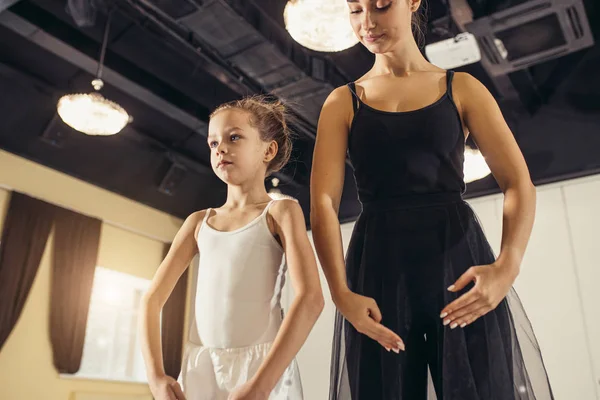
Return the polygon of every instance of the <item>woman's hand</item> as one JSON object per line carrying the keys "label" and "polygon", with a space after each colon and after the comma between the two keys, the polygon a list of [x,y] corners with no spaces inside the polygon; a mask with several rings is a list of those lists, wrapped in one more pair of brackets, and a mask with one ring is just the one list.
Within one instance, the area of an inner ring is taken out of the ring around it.
{"label": "woman's hand", "polygon": [[473,287],[466,293],[446,306],[442,311],[440,316],[443,320],[443,325],[449,325],[453,329],[459,326],[463,328],[497,307],[500,302],[505,298],[515,280],[517,275],[516,268],[496,262],[489,265],[475,266],[468,269],[448,290],[452,292],[456,292],[461,290],[471,282],[475,283]]}
{"label": "woman's hand", "polygon": [[374,299],[357,294],[348,290],[335,296],[335,302],[336,306],[341,313],[354,327],[359,332],[366,335],[380,343],[388,351],[392,350],[397,353],[401,350],[405,350],[405,346],[401,338],[391,330],[381,324],[382,316],[380,311]]}
{"label": "woman's hand", "polygon": [[270,396],[270,391],[259,388],[254,382],[255,381],[250,380],[237,388],[229,395],[228,400],[268,400],[269,394]]}
{"label": "woman's hand", "polygon": [[187,400],[179,384],[176,380],[169,376],[165,375],[154,379],[149,384],[151,392],[155,400]]}

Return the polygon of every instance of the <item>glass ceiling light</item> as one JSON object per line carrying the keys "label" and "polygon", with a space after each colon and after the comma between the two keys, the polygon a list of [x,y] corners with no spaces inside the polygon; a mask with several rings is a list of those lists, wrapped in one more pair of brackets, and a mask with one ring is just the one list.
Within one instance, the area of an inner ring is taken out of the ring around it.
{"label": "glass ceiling light", "polygon": [[357,44],[358,40],[351,27],[349,20],[349,11],[345,1],[337,0],[289,0],[284,10],[284,19],[287,30],[294,40],[309,49],[321,52],[338,52],[349,48]]}
{"label": "glass ceiling light", "polygon": [[466,145],[464,155],[465,157],[463,169],[465,183],[472,182],[483,178],[487,176],[491,173],[490,169],[481,153],[478,149],[474,149],[467,146]]}
{"label": "glass ceiling light", "polygon": [[[106,99],[99,92],[93,92],[88,94],[71,94],[61,97],[58,103],[57,108],[58,114],[65,123],[74,129],[88,135],[100,135],[104,136],[113,135],[121,131],[129,121],[130,117],[126,111],[118,104]],[[94,80],[93,83],[97,81],[103,82],[100,80]],[[93,85],[95,87],[102,85]]]}
{"label": "glass ceiling light", "polygon": [[98,91],[103,87],[104,83],[101,79],[111,16],[111,12],[109,12],[106,24],[99,63],[96,78],[92,81],[92,85],[96,91],[88,94],[76,93],[78,94],[69,94],[61,97],[57,105],[57,110],[58,114],[65,123],[74,129],[88,135],[96,135],[105,136],[117,134],[132,120],[128,113],[118,104],[103,97]]}

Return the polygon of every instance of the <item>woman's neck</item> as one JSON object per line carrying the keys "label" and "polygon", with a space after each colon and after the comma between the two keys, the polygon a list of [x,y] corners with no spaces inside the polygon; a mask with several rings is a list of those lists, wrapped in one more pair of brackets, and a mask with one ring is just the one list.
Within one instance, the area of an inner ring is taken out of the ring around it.
{"label": "woman's neck", "polygon": [[420,51],[414,40],[408,40],[406,43],[400,44],[390,51],[385,53],[376,54],[375,62],[371,70],[372,74],[379,75],[408,76],[413,72],[432,70],[432,65],[425,58]]}

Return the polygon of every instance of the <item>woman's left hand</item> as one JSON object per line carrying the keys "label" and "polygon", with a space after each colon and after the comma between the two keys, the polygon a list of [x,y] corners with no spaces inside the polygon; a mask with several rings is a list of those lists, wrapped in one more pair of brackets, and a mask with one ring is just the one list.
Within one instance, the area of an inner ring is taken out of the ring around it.
{"label": "woman's left hand", "polygon": [[443,325],[449,325],[453,329],[459,326],[463,328],[482,316],[495,309],[501,301],[505,298],[516,278],[516,268],[502,264],[494,263],[489,265],[475,266],[468,269],[448,290],[452,292],[456,292],[461,290],[471,282],[475,283],[473,287],[466,293],[446,306],[442,311],[440,316],[443,320]]}
{"label": "woman's left hand", "polygon": [[268,400],[269,395],[269,391],[262,390],[252,381],[248,381],[237,388],[229,395],[228,400]]}

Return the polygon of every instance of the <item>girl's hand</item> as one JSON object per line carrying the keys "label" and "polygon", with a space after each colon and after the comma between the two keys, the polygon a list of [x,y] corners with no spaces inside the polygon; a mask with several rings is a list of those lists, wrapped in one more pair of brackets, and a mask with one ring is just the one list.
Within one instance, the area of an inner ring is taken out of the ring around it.
{"label": "girl's hand", "polygon": [[401,338],[391,330],[381,324],[382,316],[380,311],[374,299],[357,294],[349,290],[340,294],[335,297],[335,305],[342,314],[355,328],[359,332],[368,336],[382,345],[388,351],[392,350],[397,353],[401,350],[405,350],[405,346]]}
{"label": "girl's hand", "polygon": [[505,298],[516,278],[515,268],[494,263],[489,265],[475,266],[468,269],[448,290],[452,292],[456,292],[461,290],[471,282],[475,282],[473,288],[446,306],[442,311],[440,316],[443,320],[443,325],[450,325],[451,330],[459,326],[463,328],[497,307],[500,302]]}
{"label": "girl's hand", "polygon": [[150,382],[149,383],[150,389],[153,396],[155,400],[187,400],[179,384],[176,380],[169,376],[165,375],[157,378]]}
{"label": "girl's hand", "polygon": [[229,395],[228,400],[268,400],[271,391],[261,390],[252,380],[245,383],[237,388]]}

